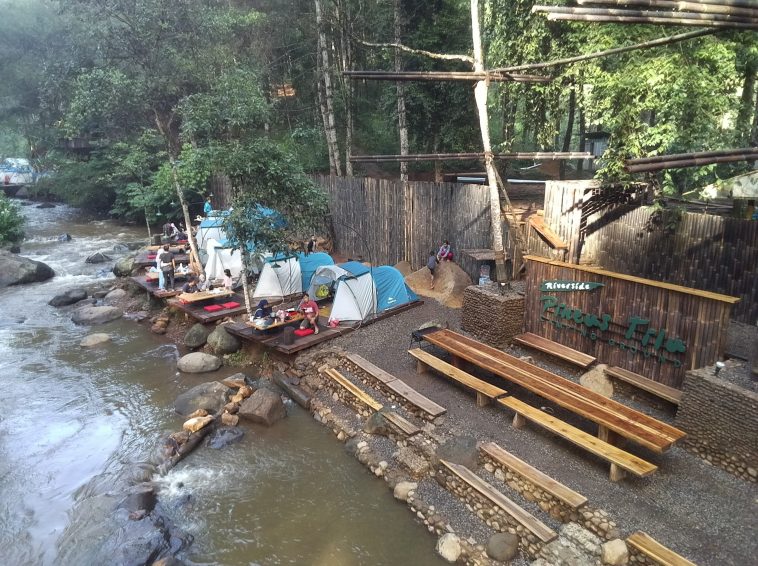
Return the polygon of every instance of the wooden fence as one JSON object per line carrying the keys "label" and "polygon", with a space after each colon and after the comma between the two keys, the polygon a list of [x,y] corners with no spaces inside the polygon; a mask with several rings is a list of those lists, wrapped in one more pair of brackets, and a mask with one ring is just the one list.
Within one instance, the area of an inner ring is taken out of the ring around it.
{"label": "wooden fence", "polygon": [[724,352],[731,309],[737,298],[611,272],[597,268],[577,265],[528,255],[525,304],[525,330],[597,357],[599,362],[621,367],[672,387],[680,387],[686,370],[703,367],[714,363]]}
{"label": "wooden fence", "polygon": [[[737,297],[741,299],[735,306],[732,316],[736,320],[755,325],[758,316],[758,222],[698,213],[685,213],[669,234],[660,229],[649,230],[648,225],[654,208],[635,204],[635,195],[608,195],[594,181],[556,182],[547,183],[545,202],[545,222],[569,244],[568,262],[596,265],[608,270]],[[551,258],[546,250],[538,246],[529,246],[532,253]]]}
{"label": "wooden fence", "polygon": [[343,178],[315,175],[314,180],[326,190],[329,196],[330,213],[336,237],[335,247],[341,252],[355,258],[361,257],[375,264],[394,264],[407,259],[415,270],[425,266],[430,251],[436,250],[444,239],[450,240],[458,264],[476,281],[478,277],[479,263],[459,253],[463,249],[491,249],[491,236],[488,187],[480,185],[468,185],[452,183],[409,182],[405,188],[401,182],[369,178]]}

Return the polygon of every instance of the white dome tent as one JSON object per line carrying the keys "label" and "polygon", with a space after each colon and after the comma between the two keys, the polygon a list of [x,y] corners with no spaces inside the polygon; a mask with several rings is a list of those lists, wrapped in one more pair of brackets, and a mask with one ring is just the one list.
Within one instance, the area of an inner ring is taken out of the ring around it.
{"label": "white dome tent", "polygon": [[242,270],[242,265],[241,252],[237,249],[226,247],[221,243],[214,239],[210,239],[206,244],[207,259],[204,270],[207,281],[224,278],[224,270],[229,269],[233,278],[237,278]]}
{"label": "white dome tent", "polygon": [[267,258],[261,271],[259,279],[253,294],[254,299],[282,300],[286,297],[302,293],[302,277],[300,264],[296,256],[285,257],[277,256]]}

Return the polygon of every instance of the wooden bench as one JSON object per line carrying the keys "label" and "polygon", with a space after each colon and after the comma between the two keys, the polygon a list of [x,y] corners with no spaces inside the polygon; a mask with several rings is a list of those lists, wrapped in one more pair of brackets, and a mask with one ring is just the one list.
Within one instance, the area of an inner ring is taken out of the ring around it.
{"label": "wooden bench", "polygon": [[644,532],[638,531],[626,538],[626,542],[648,558],[656,562],[662,566],[697,566],[693,563],[671,550],[661,544]]}
{"label": "wooden bench", "polygon": [[425,336],[425,340],[447,351],[456,358],[470,362],[492,373],[517,384],[550,401],[598,424],[600,433],[604,435],[610,430],[656,452],[661,453],[669,449],[673,443],[685,436],[683,431],[590,390],[574,382],[480,342],[448,330],[444,329]]}
{"label": "wooden bench", "polygon": [[431,368],[444,375],[451,378],[466,387],[475,391],[477,396],[477,406],[486,406],[493,400],[499,397],[506,395],[507,391],[481,380],[427,352],[419,349],[413,349],[408,351],[417,361],[417,370],[420,373],[426,372],[427,368]]}
{"label": "wooden bench", "polygon": [[614,377],[631,384],[639,388],[657,396],[676,405],[680,404],[682,392],[677,389],[657,382],[643,376],[620,367],[611,366],[603,370],[607,376]]}
{"label": "wooden bench", "polygon": [[500,508],[543,542],[547,543],[557,538],[558,534],[521,507],[515,503],[467,468],[461,465],[446,461],[440,460],[443,465],[475,490]]}
{"label": "wooden bench", "polygon": [[535,334],[527,332],[514,337],[513,341],[520,345],[535,349],[553,356],[585,369],[595,362],[596,358]]}
{"label": "wooden bench", "polygon": [[587,502],[587,498],[574,491],[505,450],[493,441],[480,445],[480,450],[501,465],[519,475],[574,510],[581,509]]}
{"label": "wooden bench", "polygon": [[644,477],[654,472],[657,466],[610,444],[563,421],[525,403],[513,397],[505,397],[497,400],[498,403],[516,412],[513,423],[514,427],[519,428],[523,427],[526,419],[565,439],[595,455],[611,463],[610,476],[611,481],[618,481],[625,476],[624,471],[629,472],[639,477]]}
{"label": "wooden bench", "polygon": [[[330,368],[324,371],[329,377],[341,386],[348,391],[362,403],[375,411],[383,410],[384,406],[345,377],[336,369]],[[383,413],[384,417],[395,427],[408,436],[413,436],[421,432],[421,430],[403,417],[395,412],[388,411]]]}
{"label": "wooden bench", "polygon": [[433,419],[447,412],[445,408],[436,403],[409,386],[403,381],[395,377],[356,354],[348,354],[346,358],[365,372],[375,378],[380,382],[390,391],[401,397]]}

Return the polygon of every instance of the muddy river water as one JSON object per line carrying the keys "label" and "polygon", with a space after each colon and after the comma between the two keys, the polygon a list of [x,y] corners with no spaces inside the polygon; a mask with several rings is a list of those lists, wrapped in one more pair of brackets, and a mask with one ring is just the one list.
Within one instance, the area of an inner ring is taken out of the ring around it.
{"label": "muddy river water", "polygon": [[[111,278],[111,264],[85,264],[85,257],[100,251],[115,258],[124,253],[121,244],[144,239],[144,232],[84,218],[75,210],[60,206],[47,210],[28,205],[21,208],[29,220],[22,255],[48,263],[57,273],[49,282],[0,289],[0,561],[6,565],[46,564],[83,565],[99,563],[101,542],[111,534],[113,507],[142,463],[148,460],[162,436],[181,428],[182,420],[172,411],[175,395],[201,382],[237,372],[230,367],[202,377],[178,374],[175,365],[179,352],[173,343],[150,333],[146,326],[124,319],[92,329],[72,324],[69,307],[57,309],[46,304],[56,294],[73,287],[86,286]],[[194,541],[180,554],[188,563],[236,565],[262,564],[370,565],[438,564],[433,539],[384,485],[344,451],[333,435],[297,406],[289,404],[289,417],[270,429],[248,426],[242,441],[218,451],[202,447],[158,481],[161,507],[183,537]],[[114,341],[96,349],[80,349],[79,340],[92,331],[109,333]],[[71,241],[59,241],[55,236],[70,233]]]}

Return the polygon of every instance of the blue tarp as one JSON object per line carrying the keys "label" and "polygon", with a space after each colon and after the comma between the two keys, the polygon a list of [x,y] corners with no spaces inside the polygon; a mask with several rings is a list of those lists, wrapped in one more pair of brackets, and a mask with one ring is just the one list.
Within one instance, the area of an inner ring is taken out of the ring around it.
{"label": "blue tarp", "polygon": [[377,297],[377,313],[414,301],[418,299],[417,295],[407,286],[401,273],[393,267],[389,266],[380,266],[372,269],[372,273],[376,287]]}

